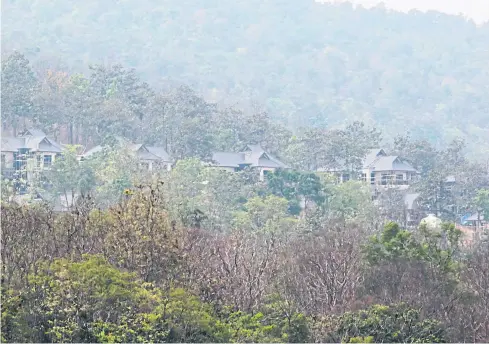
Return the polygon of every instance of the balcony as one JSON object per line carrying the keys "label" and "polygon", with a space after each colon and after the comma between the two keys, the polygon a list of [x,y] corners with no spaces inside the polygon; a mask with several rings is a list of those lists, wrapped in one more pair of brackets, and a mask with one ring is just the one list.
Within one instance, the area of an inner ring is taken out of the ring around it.
{"label": "balcony", "polygon": [[409,180],[405,180],[395,179],[393,180],[385,179],[383,180],[378,181],[374,184],[378,185],[387,186],[408,185],[409,185]]}

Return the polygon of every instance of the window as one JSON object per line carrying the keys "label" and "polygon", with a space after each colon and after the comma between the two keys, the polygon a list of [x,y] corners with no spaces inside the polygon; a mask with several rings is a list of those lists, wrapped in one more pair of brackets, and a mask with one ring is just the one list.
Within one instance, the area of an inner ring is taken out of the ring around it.
{"label": "window", "polygon": [[41,167],[42,157],[43,156],[37,155],[36,160],[36,165],[39,169]]}
{"label": "window", "polygon": [[15,171],[20,171],[25,169],[27,164],[27,161],[25,157],[25,154],[15,152],[13,157],[14,159],[14,163],[13,163]]}
{"label": "window", "polygon": [[371,172],[370,176],[370,180],[371,184],[375,184],[375,172]]}
{"label": "window", "polygon": [[52,164],[52,156],[50,155],[44,155],[44,159],[43,160],[44,166],[51,166]]}
{"label": "window", "polygon": [[362,179],[362,181],[366,182],[367,180],[367,174],[366,173],[362,173],[361,177]]}
{"label": "window", "polygon": [[399,184],[404,184],[404,175],[402,174],[397,174],[396,177],[396,183]]}
{"label": "window", "polygon": [[342,178],[344,183],[345,182],[346,182],[350,180],[350,175],[348,174],[343,174]]}
{"label": "window", "polygon": [[6,162],[6,158],[5,154],[1,154],[1,165],[4,166]]}

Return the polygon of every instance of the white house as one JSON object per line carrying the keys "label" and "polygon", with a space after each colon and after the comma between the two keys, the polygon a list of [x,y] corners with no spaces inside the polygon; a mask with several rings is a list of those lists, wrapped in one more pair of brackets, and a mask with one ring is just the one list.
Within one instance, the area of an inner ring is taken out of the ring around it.
{"label": "white house", "polygon": [[[163,147],[154,146],[150,146],[143,144],[138,144],[130,143],[125,140],[121,138],[116,139],[122,144],[132,153],[138,158],[140,165],[144,170],[151,171],[161,169],[171,170],[172,164],[171,159],[169,155]],[[99,145],[92,148],[88,150],[81,155],[81,160],[85,159],[103,150],[103,146]]]}
{"label": "white house", "polygon": [[49,169],[56,159],[63,152],[63,147],[52,139],[47,137],[45,133],[40,130],[34,129],[30,129],[21,133],[15,137],[1,137],[1,153],[2,175],[7,178],[20,178],[28,181],[32,179],[35,174],[44,170]]}

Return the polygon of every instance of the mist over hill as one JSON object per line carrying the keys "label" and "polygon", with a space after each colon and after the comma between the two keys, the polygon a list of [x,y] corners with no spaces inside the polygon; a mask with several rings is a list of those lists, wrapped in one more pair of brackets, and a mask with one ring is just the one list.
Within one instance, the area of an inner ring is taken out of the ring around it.
{"label": "mist over hill", "polygon": [[473,155],[481,156],[489,151],[489,24],[479,26],[462,18],[432,11],[401,13],[379,7],[368,9],[347,4],[323,4],[312,1],[273,0],[269,1],[159,1],[93,1],[75,2],[57,0],[21,1],[8,0],[3,2],[3,22],[2,39],[4,51],[20,50],[38,68],[52,68],[69,72],[82,71],[89,63],[120,64],[135,69],[142,79],[157,87],[175,83],[189,85],[209,101],[228,104],[263,104],[273,118],[293,128],[301,126],[332,127],[358,120],[379,127],[387,137],[408,131],[415,137],[427,138],[433,143],[443,144],[456,137],[464,137]]}

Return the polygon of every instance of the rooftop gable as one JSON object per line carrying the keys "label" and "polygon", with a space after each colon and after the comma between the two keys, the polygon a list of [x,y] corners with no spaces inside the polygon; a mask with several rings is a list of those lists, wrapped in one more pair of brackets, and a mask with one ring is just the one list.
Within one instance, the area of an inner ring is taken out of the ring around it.
{"label": "rooftop gable", "polygon": [[404,161],[397,156],[382,156],[373,161],[370,165],[366,166],[376,171],[400,171],[417,172],[409,163]]}
{"label": "rooftop gable", "polygon": [[45,136],[39,136],[25,135],[27,136],[13,137],[3,137],[1,141],[1,150],[4,151],[16,152],[20,149],[28,149],[31,151],[50,152],[59,153],[63,151],[63,147],[59,144],[53,140]]}
{"label": "rooftop gable", "polygon": [[371,164],[380,157],[387,156],[386,151],[385,153],[384,149],[378,148],[374,149],[370,149],[363,160],[363,166],[368,166]]}
{"label": "rooftop gable", "polygon": [[41,137],[45,137],[46,135],[42,130],[38,129],[31,128],[24,131],[19,134],[19,137],[32,136]]}
{"label": "rooftop gable", "polygon": [[20,149],[25,147],[25,138],[13,137],[2,137],[1,142],[1,151],[8,152],[16,152]]}
{"label": "rooftop gable", "polygon": [[218,166],[225,167],[239,167],[240,165],[247,164],[244,153],[240,153],[220,152],[216,152],[212,154],[212,159]]}
{"label": "rooftop gable", "polygon": [[170,157],[168,153],[164,147],[152,146],[146,146],[147,151],[157,157],[161,160],[166,162],[170,162]]}
{"label": "rooftop gable", "polygon": [[253,167],[287,168],[287,166],[271,155],[263,150],[263,148],[259,145],[247,145],[240,153],[222,152],[217,152],[213,153],[212,159],[218,166],[225,167],[239,167],[243,165],[249,165]]}

